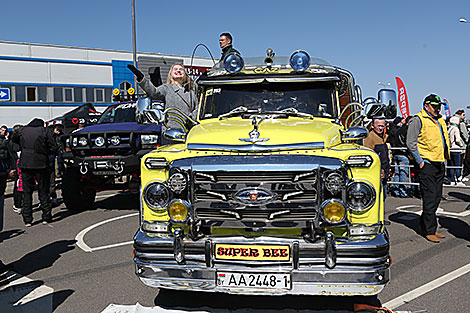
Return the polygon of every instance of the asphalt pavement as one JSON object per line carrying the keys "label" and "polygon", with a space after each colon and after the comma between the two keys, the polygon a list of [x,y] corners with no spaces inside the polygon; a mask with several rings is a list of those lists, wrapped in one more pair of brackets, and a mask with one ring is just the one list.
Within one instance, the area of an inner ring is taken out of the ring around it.
{"label": "asphalt pavement", "polygon": [[391,222],[387,227],[391,240],[392,269],[390,283],[378,297],[363,298],[295,296],[262,297],[165,290],[160,290],[144,286],[135,276],[132,258],[132,238],[138,226],[138,195],[130,192],[102,192],[98,194],[96,204],[92,210],[74,213],[67,210],[61,205],[53,209],[53,223],[44,226],[40,221],[41,212],[35,209],[33,227],[25,228],[20,215],[12,211],[11,183],[6,194],[4,228],[0,235],[0,259],[13,268],[8,274],[9,279],[0,286],[0,311],[5,313],[18,312],[101,312],[113,306],[122,311],[123,306],[134,306],[138,303],[145,307],[156,307],[151,312],[197,312],[201,311],[220,312],[273,312],[348,312],[356,302],[378,303],[400,311],[412,311],[425,310],[429,313],[449,312],[454,313],[469,312],[470,302],[468,295],[470,273],[470,210],[466,210],[470,202],[470,189],[458,188],[447,188],[439,212],[440,231],[447,236],[438,244],[427,242],[418,232],[418,219],[420,211],[420,199],[388,197],[386,201],[386,219]]}

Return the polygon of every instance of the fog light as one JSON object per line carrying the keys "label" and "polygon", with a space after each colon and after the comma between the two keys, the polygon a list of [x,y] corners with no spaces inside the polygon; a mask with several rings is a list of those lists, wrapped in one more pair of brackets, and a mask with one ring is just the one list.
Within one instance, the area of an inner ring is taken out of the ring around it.
{"label": "fog light", "polygon": [[303,51],[295,51],[291,56],[289,61],[292,68],[297,71],[301,71],[305,70],[309,67],[310,63],[310,59],[309,54]]}
{"label": "fog light", "polygon": [[335,199],[330,199],[322,203],[322,216],[324,220],[328,222],[333,224],[337,224],[341,222],[345,219],[346,213],[345,205],[342,201]]}
{"label": "fog light", "polygon": [[111,144],[115,146],[119,145],[120,143],[120,137],[118,136],[112,136],[110,140]]}
{"label": "fog light", "polygon": [[174,222],[180,223],[185,222],[188,216],[188,211],[189,203],[183,200],[177,199],[171,201],[168,207],[168,212],[170,219]]}
{"label": "fog light", "polygon": [[226,56],[224,60],[223,59],[224,65],[224,67],[228,72],[233,73],[239,72],[243,67],[244,66],[244,62],[240,55],[234,52]]}
{"label": "fog light", "polygon": [[105,143],[105,139],[102,137],[97,137],[95,140],[95,145],[99,147],[105,146],[104,145]]}
{"label": "fog light", "polygon": [[79,145],[84,147],[85,146],[89,143],[88,142],[86,138],[84,137],[80,137],[78,141],[78,143]]}

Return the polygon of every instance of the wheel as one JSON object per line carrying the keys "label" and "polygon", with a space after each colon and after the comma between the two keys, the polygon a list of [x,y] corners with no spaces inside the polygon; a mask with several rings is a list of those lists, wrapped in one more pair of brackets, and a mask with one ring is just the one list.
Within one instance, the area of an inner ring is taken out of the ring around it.
{"label": "wheel", "polygon": [[64,172],[62,182],[62,195],[65,205],[69,210],[80,211],[91,209],[95,201],[96,194],[96,190],[91,188],[90,187],[85,180],[83,180],[77,168],[67,167]]}

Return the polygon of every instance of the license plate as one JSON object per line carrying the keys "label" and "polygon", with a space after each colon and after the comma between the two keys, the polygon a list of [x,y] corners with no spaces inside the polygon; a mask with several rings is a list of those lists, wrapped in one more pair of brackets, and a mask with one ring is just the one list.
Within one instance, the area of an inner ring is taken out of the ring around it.
{"label": "license plate", "polygon": [[215,258],[223,260],[241,260],[264,261],[289,261],[290,255],[290,249],[288,245],[246,245],[224,244],[216,244],[215,251]]}
{"label": "license plate", "polygon": [[255,273],[223,272],[217,272],[216,283],[218,287],[234,288],[261,289],[291,289],[291,275],[288,273]]}

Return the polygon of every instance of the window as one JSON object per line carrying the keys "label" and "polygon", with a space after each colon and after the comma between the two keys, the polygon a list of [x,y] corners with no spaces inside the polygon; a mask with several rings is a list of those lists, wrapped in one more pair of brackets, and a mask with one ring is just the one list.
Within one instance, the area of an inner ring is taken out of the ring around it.
{"label": "window", "polygon": [[95,101],[94,98],[94,88],[88,87],[86,89],[86,101],[89,102],[93,103]]}
{"label": "window", "polygon": [[36,87],[26,87],[26,100],[28,101],[32,101],[32,102],[36,101]]}
{"label": "window", "polygon": [[68,102],[72,102],[73,100],[73,89],[71,88],[64,88],[64,101]]}
{"label": "window", "polygon": [[23,86],[15,86],[15,90],[16,102],[24,101],[26,100],[25,87]]}
{"label": "window", "polygon": [[119,84],[119,89],[127,92],[128,89],[131,88],[132,85],[128,82],[126,81],[124,81]]}
{"label": "window", "polygon": [[74,102],[83,102],[83,99],[82,88],[74,88]]}
{"label": "window", "polygon": [[63,102],[63,88],[59,87],[54,87],[54,102]]}
{"label": "window", "polygon": [[105,91],[105,102],[112,102],[112,89],[110,88],[106,88]]}
{"label": "window", "polygon": [[41,102],[47,102],[47,87],[37,87],[38,95],[38,101]]}
{"label": "window", "polygon": [[95,96],[96,102],[104,102],[104,90],[102,89],[95,89]]}

